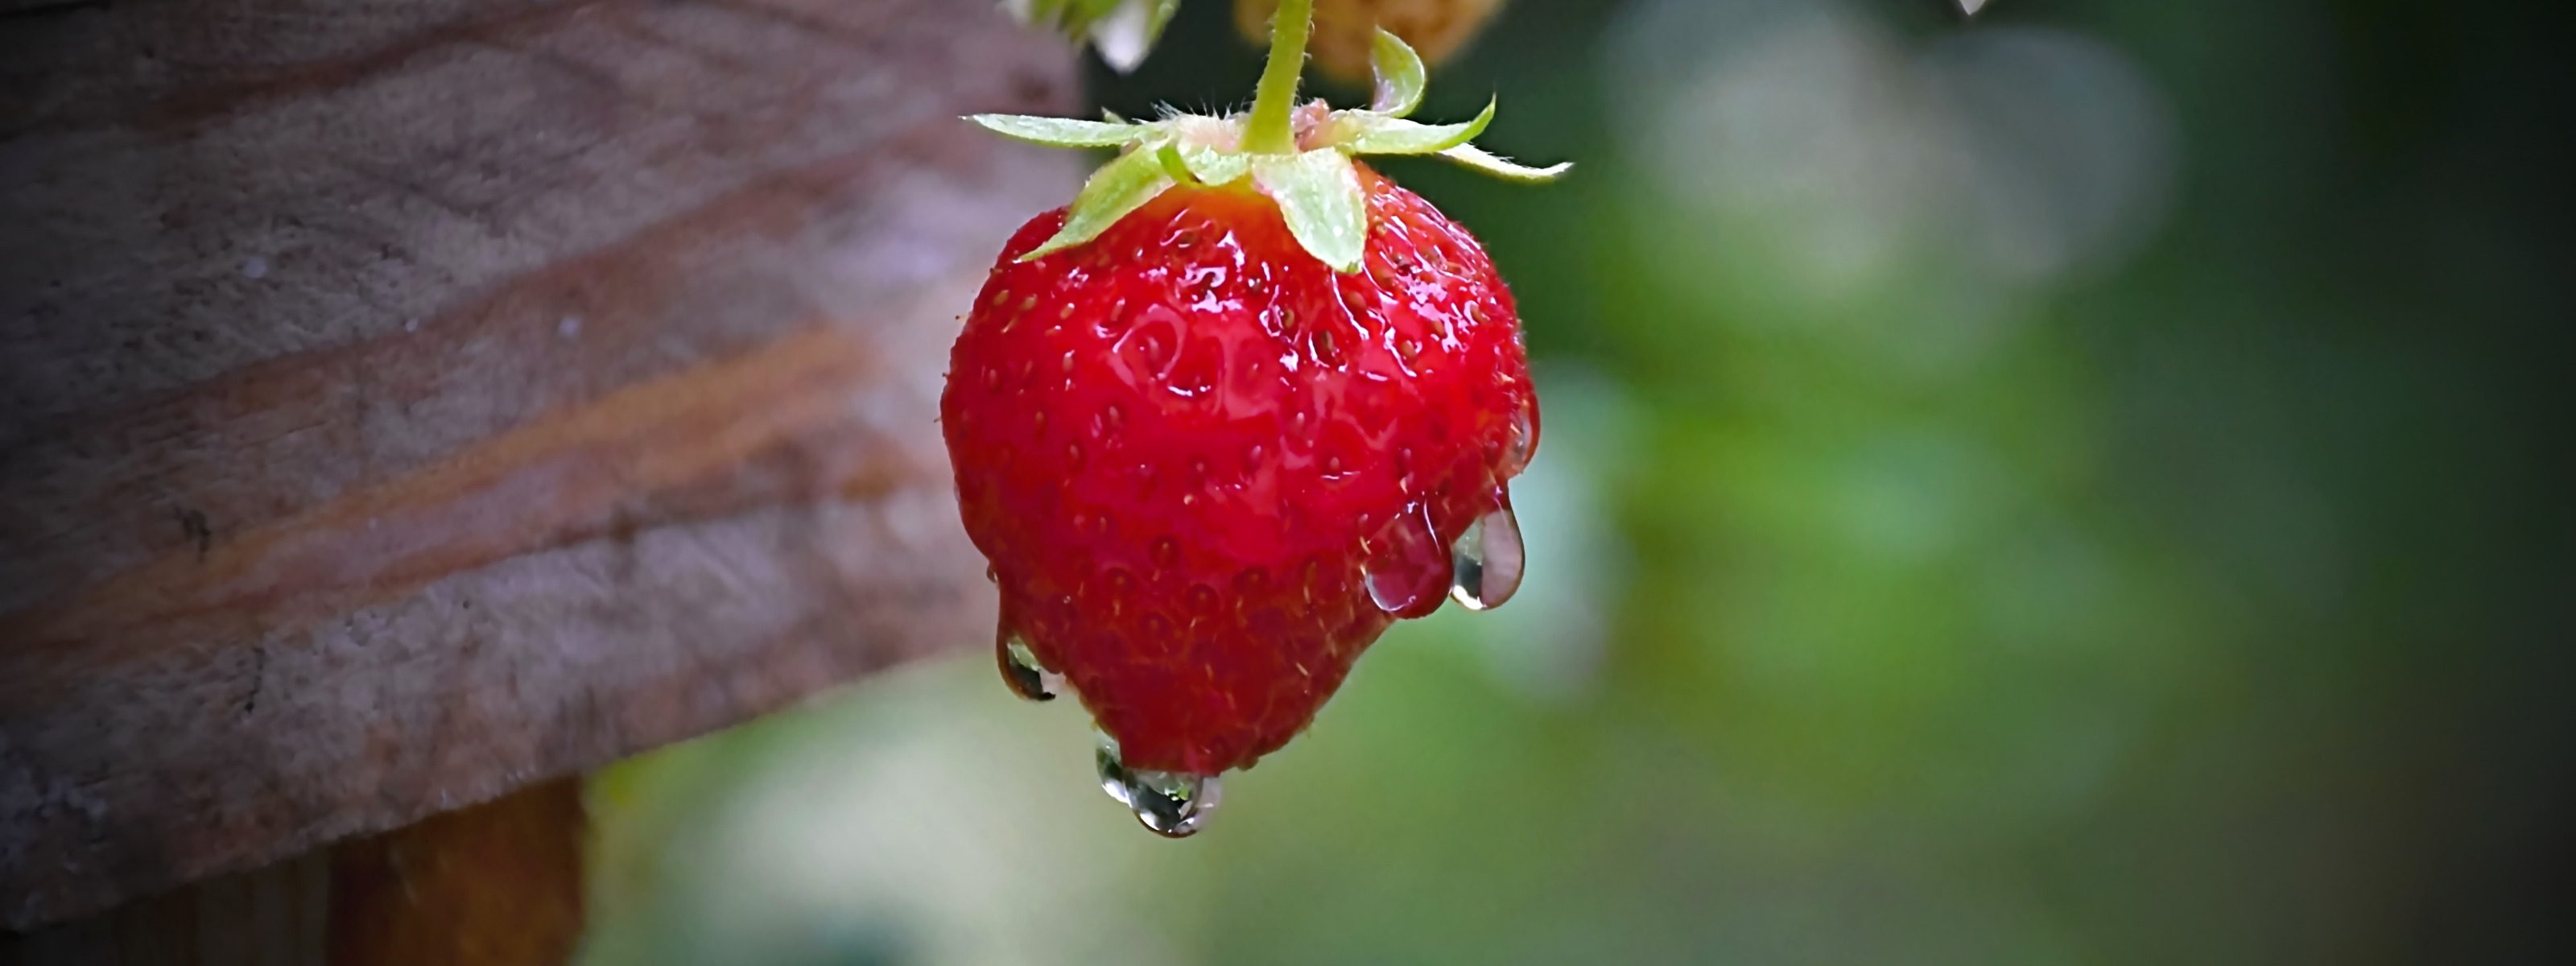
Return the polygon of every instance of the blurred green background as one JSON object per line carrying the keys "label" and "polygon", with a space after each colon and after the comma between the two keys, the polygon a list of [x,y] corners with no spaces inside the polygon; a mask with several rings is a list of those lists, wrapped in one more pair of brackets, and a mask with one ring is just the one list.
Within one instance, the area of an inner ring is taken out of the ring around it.
{"label": "blurred green background", "polygon": [[[1155,840],[1096,788],[1080,709],[1014,702],[981,652],[881,676],[829,702],[636,760],[596,779],[592,963],[964,964],[1555,963],[2306,963],[2575,961],[2568,690],[2576,571],[2567,561],[2576,276],[2569,6],[2336,0],[2001,0],[1972,20],[1933,0],[1514,0],[1468,54],[1437,73],[1425,118],[1465,117],[1498,92],[1503,111],[1484,144],[1531,161],[1580,163],[1559,186],[1514,188],[1428,163],[1383,166],[1483,236],[1520,297],[1546,415],[1539,460],[1514,488],[1533,556],[1523,594],[1495,614],[1444,613],[1389,632],[1305,738],[1230,782],[1211,830],[1184,843]],[[1131,115],[1232,104],[1251,91],[1259,55],[1233,37],[1222,0],[1191,0],[1157,56],[1132,77],[1091,69],[1098,103]]]}

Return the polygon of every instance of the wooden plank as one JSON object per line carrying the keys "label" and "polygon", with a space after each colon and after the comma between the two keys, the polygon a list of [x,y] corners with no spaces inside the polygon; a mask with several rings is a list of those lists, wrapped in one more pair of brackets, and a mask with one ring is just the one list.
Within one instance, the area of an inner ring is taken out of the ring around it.
{"label": "wooden plank", "polygon": [[[0,933],[0,966],[326,966],[329,962],[333,893],[333,850],[322,850],[253,870],[214,878],[123,904],[105,912],[18,935]],[[510,801],[513,796],[454,814],[469,814]],[[339,848],[356,847],[376,840],[362,837]]]}
{"label": "wooden plank", "polygon": [[327,962],[339,966],[550,966],[568,961],[582,934],[584,883],[580,847],[585,821],[581,787],[577,780],[560,780],[533,786],[484,805],[438,816],[399,830],[341,844],[332,849]]}
{"label": "wooden plank", "polygon": [[958,530],[933,417],[953,323],[1009,230],[1077,185],[1077,160],[1001,144],[953,120],[972,110],[1069,110],[1071,54],[1010,24],[985,0],[222,1],[82,6],[0,17],[0,459],[0,927],[24,928],[413,820],[758,714],[890,662],[991,634],[980,562]]}
{"label": "wooden plank", "polygon": [[578,944],[584,921],[584,882],[580,848],[587,820],[579,779],[559,779],[530,786],[489,802],[441,814],[402,829],[355,839],[258,869],[210,879],[20,936],[0,935],[0,966],[400,966],[411,963],[492,966],[546,966],[567,961]]}

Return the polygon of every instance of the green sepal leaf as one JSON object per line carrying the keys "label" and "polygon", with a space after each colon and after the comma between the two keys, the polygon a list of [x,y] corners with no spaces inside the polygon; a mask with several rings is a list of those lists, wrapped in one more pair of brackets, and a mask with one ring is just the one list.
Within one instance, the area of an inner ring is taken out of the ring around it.
{"label": "green sepal leaf", "polygon": [[1127,215],[1175,185],[1174,179],[1164,169],[1161,150],[1148,148],[1126,153],[1093,173],[1069,208],[1063,225],[1055,235],[1017,260],[1025,262],[1091,241]]}
{"label": "green sepal leaf", "polygon": [[1157,143],[1140,147],[1140,151],[1150,150],[1155,155],[1157,162],[1168,177],[1181,184],[1196,183],[1202,180],[1187,164],[1178,145],[1170,140],[1162,140]]}
{"label": "green sepal leaf", "polygon": [[1017,139],[1051,147],[1076,148],[1117,147],[1133,142],[1145,134],[1145,129],[1132,124],[1050,117],[994,114],[976,114],[966,118],[990,130]]}
{"label": "green sepal leaf", "polygon": [[1552,181],[1569,171],[1573,165],[1568,161],[1544,168],[1534,168],[1520,165],[1485,151],[1470,144],[1460,144],[1437,152],[1438,156],[1486,174],[1511,180],[1534,183]]}
{"label": "green sepal leaf", "polygon": [[1171,20],[1176,15],[1180,0],[1153,0],[1154,4],[1148,25],[1149,43],[1158,39]]}
{"label": "green sepal leaf", "polygon": [[1178,7],[1179,0],[1124,0],[1090,24],[1089,39],[1103,61],[1121,74],[1130,73],[1145,60]]}
{"label": "green sepal leaf", "polygon": [[1360,269],[1367,238],[1367,217],[1364,194],[1355,164],[1340,150],[1320,149],[1292,155],[1254,155],[1250,163],[1255,183],[1279,205],[1290,231],[1303,248],[1337,272],[1350,273]]}
{"label": "green sepal leaf", "polygon": [[1372,45],[1371,61],[1375,82],[1371,110],[1397,119],[1407,116],[1419,106],[1427,84],[1425,67],[1418,54],[1398,36],[1381,28],[1377,32]]}
{"label": "green sepal leaf", "polygon": [[1345,128],[1339,134],[1339,146],[1353,154],[1412,155],[1437,153],[1466,143],[1483,131],[1493,119],[1497,107],[1491,100],[1480,115],[1468,122],[1444,125],[1427,125],[1373,112],[1338,112],[1333,122]]}
{"label": "green sepal leaf", "polygon": [[1003,5],[1023,22],[1051,29],[1077,41],[1088,41],[1114,69],[1126,74],[1144,60],[1177,10],[1180,0],[1004,0]]}
{"label": "green sepal leaf", "polygon": [[1024,22],[1057,30],[1077,39],[1089,30],[1093,24],[1117,8],[1125,0],[1005,0],[1003,6]]}
{"label": "green sepal leaf", "polygon": [[1182,147],[1177,149],[1184,164],[1197,181],[1210,186],[1229,184],[1246,176],[1250,172],[1251,164],[1247,155],[1205,147]]}

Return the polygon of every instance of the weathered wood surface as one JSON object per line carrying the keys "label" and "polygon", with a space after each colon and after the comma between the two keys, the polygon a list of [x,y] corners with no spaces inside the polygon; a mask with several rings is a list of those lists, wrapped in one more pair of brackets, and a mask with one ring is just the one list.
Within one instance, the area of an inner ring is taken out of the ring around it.
{"label": "weathered wood surface", "polygon": [[566,778],[529,786],[492,801],[442,814],[390,832],[357,838],[269,866],[208,880],[129,903],[100,914],[18,935],[0,933],[0,966],[553,966],[567,961],[578,945],[584,917],[584,882],[580,848],[587,821],[579,779]]}
{"label": "weathered wood surface", "polygon": [[990,635],[981,564],[958,530],[933,417],[953,323],[1009,229],[1072,192],[1077,160],[1005,145],[953,119],[971,110],[1065,111],[1071,99],[1071,52],[1008,23],[988,0],[272,0],[49,5],[0,6],[0,927],[24,928],[403,823],[758,714],[891,661]]}

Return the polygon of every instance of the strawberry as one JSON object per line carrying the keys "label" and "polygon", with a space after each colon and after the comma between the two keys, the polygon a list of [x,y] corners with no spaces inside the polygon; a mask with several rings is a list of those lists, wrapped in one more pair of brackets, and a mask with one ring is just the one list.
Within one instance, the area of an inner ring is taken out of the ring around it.
{"label": "strawberry", "polygon": [[1073,688],[1103,731],[1102,783],[1150,828],[1175,837],[1197,830],[1216,798],[1216,775],[1252,764],[1303,730],[1364,650],[1396,619],[1428,615],[1449,594],[1478,609],[1502,603],[1518,583],[1520,549],[1505,487],[1535,448],[1538,422],[1513,300],[1477,241],[1423,200],[1352,159],[1360,153],[1436,154],[1491,172],[1535,181],[1563,171],[1522,168],[1467,146],[1493,112],[1466,124],[1433,127],[1403,120],[1420,96],[1421,63],[1399,39],[1380,34],[1380,99],[1367,111],[1292,106],[1308,0],[1289,0],[1259,97],[1250,113],[1220,118],[1179,115],[1143,124],[979,115],[985,127],[1043,144],[1124,147],[1068,207],[1035,217],[1005,246],[954,348],[941,412],[968,534],[987,557],[1002,600],[996,652],[1006,679],[1027,698],[1052,698],[1056,675]]}

